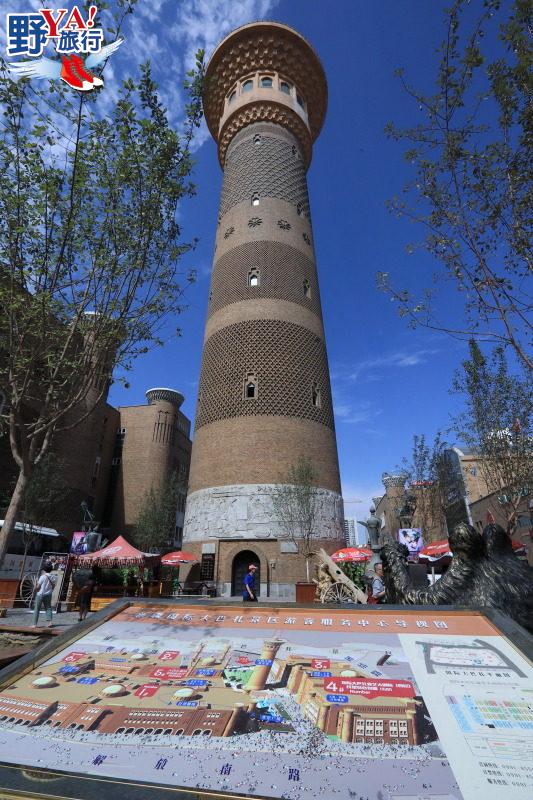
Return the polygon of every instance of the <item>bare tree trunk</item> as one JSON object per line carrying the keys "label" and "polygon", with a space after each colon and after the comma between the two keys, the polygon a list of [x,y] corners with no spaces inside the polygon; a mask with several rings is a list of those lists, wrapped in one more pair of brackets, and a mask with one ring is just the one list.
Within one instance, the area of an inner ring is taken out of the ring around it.
{"label": "bare tree trunk", "polygon": [[306,568],[306,575],[307,583],[310,583],[310,575],[309,564],[310,558],[308,557],[306,557],[306,562],[305,560]]}
{"label": "bare tree trunk", "polygon": [[0,533],[0,569],[2,565],[7,551],[7,547],[10,535],[15,530],[15,526],[22,504],[26,487],[28,483],[29,477],[21,467],[19,474],[5,517],[4,523]]}

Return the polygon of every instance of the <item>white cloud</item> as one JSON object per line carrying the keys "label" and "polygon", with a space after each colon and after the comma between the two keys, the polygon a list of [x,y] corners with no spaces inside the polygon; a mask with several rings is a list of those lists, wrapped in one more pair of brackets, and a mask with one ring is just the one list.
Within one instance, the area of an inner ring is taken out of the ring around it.
{"label": "white cloud", "polygon": [[[369,380],[374,380],[379,379],[374,370],[412,367],[427,362],[430,356],[434,355],[439,351],[435,349],[421,349],[413,352],[401,351],[397,351],[381,356],[369,359],[364,359],[348,368],[347,375],[350,381]],[[383,377],[387,376],[384,371]]]}

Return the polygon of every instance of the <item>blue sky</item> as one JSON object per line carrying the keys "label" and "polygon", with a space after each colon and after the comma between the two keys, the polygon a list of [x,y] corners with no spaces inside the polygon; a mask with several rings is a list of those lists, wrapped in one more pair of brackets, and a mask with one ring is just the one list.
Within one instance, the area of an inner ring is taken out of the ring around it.
{"label": "blue sky", "polygon": [[[365,0],[282,0],[273,3],[268,0],[191,0],[142,3],[150,13],[132,17],[134,27],[113,66],[117,77],[125,71],[136,49],[142,57],[151,55],[169,107],[179,115],[181,69],[189,63],[197,46],[204,46],[208,55],[225,34],[238,25],[257,19],[274,19],[295,27],[313,44],[324,64],[329,84],[329,107],[324,130],[315,145],[313,161],[308,174],[314,232],[333,390],[343,493],[346,500],[362,499],[362,504],[346,504],[346,515],[365,518],[371,497],[382,494],[381,472],[393,469],[410,452],[413,434],[425,432],[429,436],[446,425],[457,400],[449,395],[453,372],[465,351],[462,344],[443,336],[408,329],[387,297],[376,290],[376,271],[383,270],[415,284],[430,279],[433,267],[423,250],[408,256],[405,245],[422,235],[415,227],[390,215],[385,205],[411,175],[402,155],[402,146],[388,140],[382,131],[388,121],[409,125],[417,120],[418,107],[408,101],[393,73],[401,65],[416,84],[430,88],[437,60],[435,51],[443,36],[442,11],[449,0],[380,0],[379,4]],[[221,177],[214,143],[203,128],[196,156],[197,197],[182,206],[183,235],[200,237],[199,247],[183,264],[198,269],[199,281],[187,291],[188,310],[178,319],[184,335],[136,362],[129,391],[117,385],[110,394],[115,404],[143,403],[146,388],[157,385],[173,386],[185,394],[184,412],[194,420],[194,415]],[[167,63],[169,48],[175,75],[160,69]],[[167,27],[162,41],[157,26],[162,23]]]}
{"label": "blue sky", "polygon": [[[410,331],[387,296],[376,290],[376,272],[389,271],[399,282],[421,287],[430,281],[434,266],[422,249],[408,256],[405,245],[422,237],[422,230],[389,214],[385,205],[412,175],[402,156],[404,147],[387,139],[383,130],[388,121],[407,126],[417,123],[418,107],[406,97],[393,73],[401,65],[414,85],[431,90],[438,57],[436,50],[444,35],[443,12],[448,0],[182,0],[139,0],[136,12],[128,17],[124,28],[125,44],[111,59],[105,73],[106,89],[100,96],[103,110],[116,95],[120,80],[136,72],[138,62],[150,58],[172,121],[179,123],[184,100],[180,88],[185,70],[191,66],[196,48],[204,47],[208,57],[217,43],[233,28],[256,19],[273,19],[293,26],[312,43],[323,62],[329,85],[329,106],[325,126],[316,144],[308,176],[314,232],[332,382],[344,499],[362,499],[362,504],[346,504],[346,516],[366,515],[371,497],[382,494],[381,472],[394,469],[410,451],[414,433],[432,436],[438,428],[446,429],[458,399],[449,395],[452,376],[466,350],[463,343],[424,330]],[[221,176],[214,143],[203,125],[195,144],[197,197],[184,203],[180,212],[185,241],[196,235],[200,241],[197,249],[183,260],[183,269],[197,268],[199,281],[186,292],[187,311],[169,325],[169,331],[179,325],[184,334],[138,360],[129,378],[131,388],[113,385],[110,400],[115,405],[143,404],[145,390],[156,385],[178,388],[186,397],[183,410],[194,421],[194,417]],[[40,5],[37,0],[6,0],[3,10],[27,11]]]}

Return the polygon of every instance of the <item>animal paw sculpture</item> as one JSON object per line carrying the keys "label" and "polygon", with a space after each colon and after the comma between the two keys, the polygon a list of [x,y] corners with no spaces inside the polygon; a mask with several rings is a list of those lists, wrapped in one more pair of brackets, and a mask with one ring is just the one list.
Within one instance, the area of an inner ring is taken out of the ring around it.
{"label": "animal paw sculpture", "polygon": [[450,548],[453,553],[453,559],[449,569],[437,583],[426,589],[414,588],[409,576],[404,554],[400,545],[391,540],[385,544],[381,552],[387,592],[387,601],[403,604],[449,605],[496,608],[507,615],[533,633],[533,573],[530,567],[515,556],[508,536],[501,526],[493,524],[486,526],[481,536],[472,526],[461,523],[455,527],[449,537]]}

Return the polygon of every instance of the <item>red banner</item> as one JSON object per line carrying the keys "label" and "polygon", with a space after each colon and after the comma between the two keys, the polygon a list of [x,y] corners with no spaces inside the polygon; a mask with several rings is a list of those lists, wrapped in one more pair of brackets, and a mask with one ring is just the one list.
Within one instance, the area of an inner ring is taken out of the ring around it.
{"label": "red banner", "polygon": [[324,679],[324,688],[327,692],[336,694],[359,695],[369,698],[369,699],[382,696],[413,698],[415,697],[414,687],[410,682],[406,681],[390,679],[375,679],[332,677]]}
{"label": "red banner", "polygon": [[180,679],[184,677],[188,673],[188,669],[184,667],[183,668],[179,667],[174,668],[170,667],[158,667],[153,670],[149,673],[150,677],[158,678],[163,679]]}
{"label": "red banner", "polygon": [[330,668],[330,659],[322,658],[324,659],[312,659],[311,664],[312,670],[326,670]]}
{"label": "red banner", "polygon": [[164,661],[173,660],[179,655],[179,651],[166,650],[168,651],[163,651],[158,657],[158,659]]}
{"label": "red banner", "polygon": [[160,685],[154,684],[144,684],[139,686],[135,692],[135,696],[141,698],[150,697],[154,695],[157,691]]}
{"label": "red banner", "polygon": [[76,651],[72,651],[66,655],[62,660],[66,663],[72,663],[77,661],[87,656],[86,652]]}

